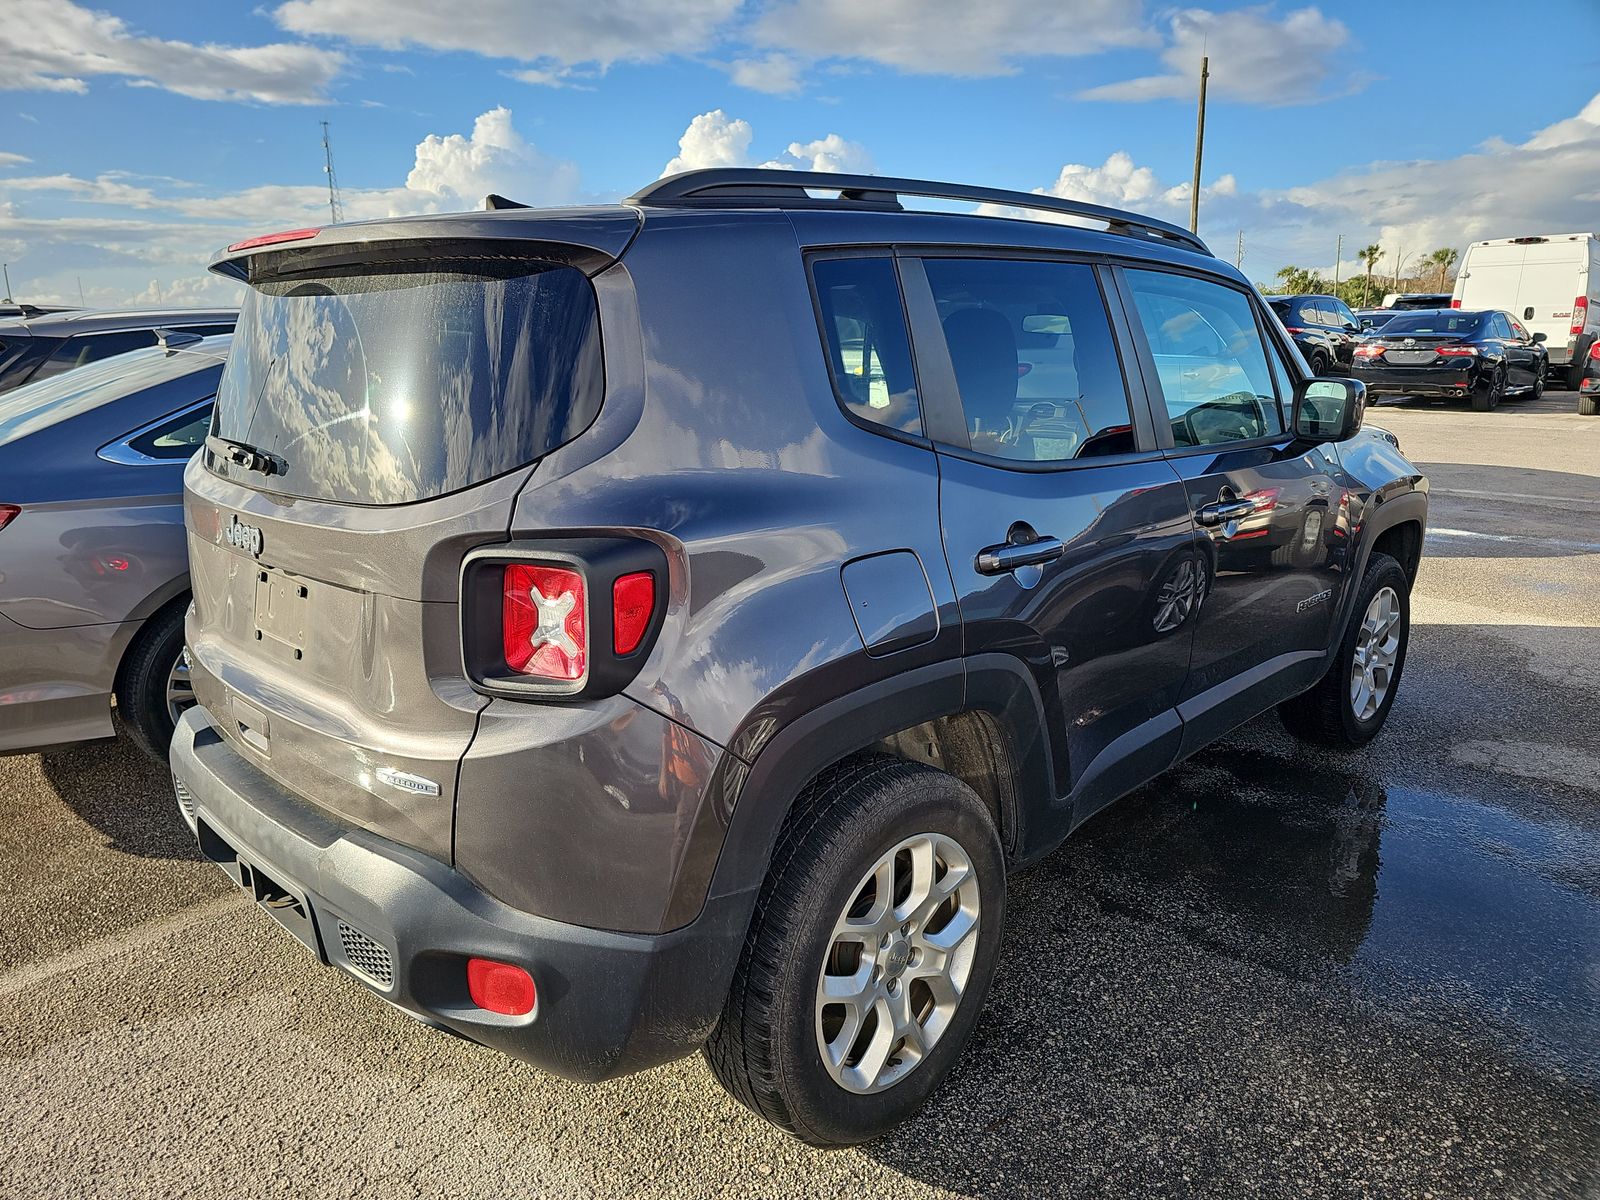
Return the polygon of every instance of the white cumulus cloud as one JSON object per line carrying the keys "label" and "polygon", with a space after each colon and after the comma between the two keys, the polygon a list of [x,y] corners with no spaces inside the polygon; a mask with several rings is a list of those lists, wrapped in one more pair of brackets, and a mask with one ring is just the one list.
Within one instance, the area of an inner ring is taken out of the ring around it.
{"label": "white cumulus cloud", "polygon": [[547,156],[525,140],[513,127],[511,110],[500,106],[477,117],[471,134],[430,135],[416,147],[414,166],[406,178],[406,190],[445,202],[460,201],[473,206],[492,191],[528,204],[569,204],[577,197],[579,178],[577,165]]}
{"label": "white cumulus cloud", "polygon": [[135,85],[160,88],[194,98],[209,100],[250,100],[264,103],[317,104],[346,61],[341,53],[298,43],[278,43],[256,46],[201,45],[134,34],[121,18],[90,10],[68,0],[6,0],[0,16],[0,89],[84,93],[94,76],[119,77]]}
{"label": "white cumulus cloud", "polygon": [[[687,170],[723,167],[740,167],[753,165],[750,149],[755,136],[752,126],[745,120],[731,117],[721,108],[694,116],[678,143],[679,151],[666,165],[662,172],[664,176]],[[782,154],[759,164],[764,168],[853,173],[864,173],[873,171],[872,159],[864,147],[835,133],[830,133],[821,138],[806,142],[791,142]]]}
{"label": "white cumulus cloud", "polygon": [[[1326,98],[1324,86],[1336,78],[1340,53],[1350,40],[1346,25],[1313,7],[1295,10],[1276,20],[1269,5],[1225,12],[1192,8],[1178,11],[1168,17],[1169,35],[1160,56],[1169,71],[1084,90],[1079,98],[1124,101],[1192,98],[1197,92],[1201,56],[1210,55],[1209,96],[1266,105],[1306,104]],[[1352,74],[1332,90],[1342,93],[1365,82],[1365,75]]]}

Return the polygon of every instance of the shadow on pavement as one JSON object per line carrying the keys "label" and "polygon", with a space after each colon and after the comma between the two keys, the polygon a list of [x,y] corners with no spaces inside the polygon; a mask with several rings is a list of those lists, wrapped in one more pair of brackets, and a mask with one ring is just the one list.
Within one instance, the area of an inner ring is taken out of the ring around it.
{"label": "shadow on pavement", "polygon": [[63,803],[109,839],[111,849],[143,857],[167,859],[198,859],[194,838],[178,813],[168,769],[145,755],[123,736],[113,741],[85,744],[41,755],[42,774]]}

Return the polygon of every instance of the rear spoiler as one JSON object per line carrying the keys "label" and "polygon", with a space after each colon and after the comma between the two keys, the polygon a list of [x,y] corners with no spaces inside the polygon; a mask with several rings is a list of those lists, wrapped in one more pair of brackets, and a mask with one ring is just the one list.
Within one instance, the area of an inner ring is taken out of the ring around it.
{"label": "rear spoiler", "polygon": [[619,259],[641,227],[642,215],[634,209],[613,205],[589,208],[542,209],[498,207],[481,211],[381,219],[247,238],[217,253],[207,266],[214,273],[252,283],[332,268],[420,261],[468,254],[497,258],[534,258],[573,266],[592,276]]}

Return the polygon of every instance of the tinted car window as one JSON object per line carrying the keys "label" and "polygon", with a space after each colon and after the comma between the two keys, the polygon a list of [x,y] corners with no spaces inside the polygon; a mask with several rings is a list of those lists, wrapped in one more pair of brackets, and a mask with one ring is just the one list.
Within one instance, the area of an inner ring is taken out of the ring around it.
{"label": "tinted car window", "polygon": [[123,354],[133,350],[154,346],[156,338],[150,329],[69,337],[60,344],[32,377],[33,381],[42,380],[105,358]]}
{"label": "tinted car window", "polygon": [[812,269],[821,311],[830,373],[838,400],[855,416],[902,432],[921,435],[922,425],[903,304],[894,263],[888,258],[818,259]]}
{"label": "tinted car window", "polygon": [[1446,334],[1466,336],[1477,332],[1483,321],[1483,314],[1456,310],[1428,311],[1398,314],[1382,327],[1385,337],[1421,334]]}
{"label": "tinted car window", "polygon": [[972,450],[1023,461],[1060,461],[1132,452],[1135,448],[1128,398],[1105,307],[1093,269],[1083,264],[950,258],[925,261],[962,402]]}
{"label": "tinted car window", "polygon": [[211,423],[212,405],[208,403],[199,409],[176,415],[168,421],[129,440],[128,445],[134,450],[147,457],[162,460],[185,460],[203,445]]}
{"label": "tinted car window", "polygon": [[1129,270],[1126,274],[1151,351],[1176,443],[1180,446],[1204,445],[1276,435],[1284,429],[1266,352],[1247,296],[1229,287],[1185,276],[1146,270]]}
{"label": "tinted car window", "polygon": [[258,283],[247,293],[217,398],[217,434],[275,455],[282,468],[268,479],[207,456],[212,470],[276,492],[346,503],[395,504],[430,498],[480,483],[531,462],[581,433],[597,415],[604,389],[600,333],[594,289],[579,270],[529,261],[435,260],[426,271],[368,268]]}
{"label": "tinted car window", "polygon": [[1351,326],[1359,326],[1359,322],[1355,317],[1353,312],[1341,301],[1334,299],[1328,302],[1330,316],[1334,325],[1342,327]]}

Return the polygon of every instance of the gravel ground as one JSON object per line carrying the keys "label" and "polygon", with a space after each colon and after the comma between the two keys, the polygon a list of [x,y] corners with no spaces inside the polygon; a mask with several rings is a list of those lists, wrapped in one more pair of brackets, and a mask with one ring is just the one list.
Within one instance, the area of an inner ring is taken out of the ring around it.
{"label": "gravel ground", "polygon": [[1305,751],[1264,717],[1105,813],[1052,858],[1015,878],[999,977],[971,1048],[922,1121],[873,1147],[825,1154],[780,1137],[722,1095],[697,1059],[592,1089],[568,1084],[421,1027],[309,958],[194,854],[161,771],[121,744],[0,760],[0,864],[7,896],[0,932],[0,1196],[858,1196],[1171,1195],[1600,1196],[1600,744],[1593,735],[1600,676],[1600,421],[1576,418],[1569,393],[1487,414],[1423,405],[1374,410],[1434,480],[1433,526],[1418,591],[1407,674],[1387,732],[1367,751],[1341,758]]}

